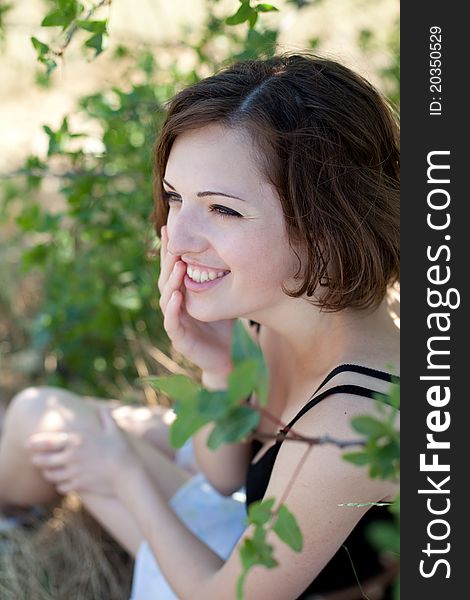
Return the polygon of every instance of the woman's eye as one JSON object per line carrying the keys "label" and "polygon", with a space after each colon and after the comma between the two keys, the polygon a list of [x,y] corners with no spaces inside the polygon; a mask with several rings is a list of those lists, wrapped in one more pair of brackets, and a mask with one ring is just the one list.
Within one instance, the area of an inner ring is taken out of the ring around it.
{"label": "woman's eye", "polygon": [[163,190],[163,191],[162,195],[164,200],[169,203],[170,202],[173,200],[180,200],[180,197],[177,195],[173,193]]}
{"label": "woman's eye", "polygon": [[[215,213],[219,216],[224,217],[241,217],[243,216],[227,207],[216,205],[211,205],[209,211]],[[169,192],[164,190],[162,195],[164,200],[168,203],[170,203],[173,201],[181,202],[181,197],[175,193]]]}
{"label": "woman's eye", "polygon": [[223,217],[241,217],[243,216],[236,212],[231,209],[221,206],[215,205],[211,205],[210,207],[210,211],[215,213]]}

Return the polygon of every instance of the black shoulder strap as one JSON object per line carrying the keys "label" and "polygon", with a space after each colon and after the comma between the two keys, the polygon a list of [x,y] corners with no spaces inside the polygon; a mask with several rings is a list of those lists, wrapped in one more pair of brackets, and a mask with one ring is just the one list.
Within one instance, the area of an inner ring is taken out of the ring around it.
{"label": "black shoulder strap", "polygon": [[389,373],[371,368],[359,365],[346,363],[338,366],[332,370],[317,388],[313,395],[314,395],[329,381],[336,375],[341,372],[348,371],[356,372],[380,379],[384,381],[393,382],[396,380],[400,380],[398,376],[394,376]]}
{"label": "black shoulder strap", "polygon": [[390,400],[388,395],[361,386],[350,384],[339,385],[326,390],[317,396],[316,395],[319,390],[336,375],[341,372],[348,371],[356,372],[368,375],[391,383],[395,383],[399,381],[399,377],[385,372],[359,365],[349,364],[344,364],[337,367],[331,371],[314,392],[311,399],[307,403],[287,425],[279,433],[287,433],[290,429],[297,421],[301,417],[309,410],[325,398],[330,395],[338,393],[346,393],[366,397],[373,399],[379,399],[390,405]]}

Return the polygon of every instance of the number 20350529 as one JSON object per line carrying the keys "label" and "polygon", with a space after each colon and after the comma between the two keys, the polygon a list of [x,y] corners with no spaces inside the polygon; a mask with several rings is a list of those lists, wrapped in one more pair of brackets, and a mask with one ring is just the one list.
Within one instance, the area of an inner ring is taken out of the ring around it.
{"label": "number 20350529", "polygon": [[431,26],[429,30],[429,90],[431,94],[439,94],[439,96],[433,95],[429,107],[429,113],[433,116],[439,116],[442,112],[442,86],[442,55],[441,51],[442,47],[442,31],[440,26]]}

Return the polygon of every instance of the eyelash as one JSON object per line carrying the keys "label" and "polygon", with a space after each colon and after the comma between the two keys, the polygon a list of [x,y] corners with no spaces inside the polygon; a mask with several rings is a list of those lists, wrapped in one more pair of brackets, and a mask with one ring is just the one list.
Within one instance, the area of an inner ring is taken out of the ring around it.
{"label": "eyelash", "polygon": [[[224,217],[237,217],[239,218],[243,216],[225,207],[216,205],[210,205],[210,211],[215,213],[219,216]],[[162,195],[164,200],[169,203],[173,200],[180,200],[179,196],[173,193],[163,191]],[[223,212],[225,211],[231,211],[229,212]]]}

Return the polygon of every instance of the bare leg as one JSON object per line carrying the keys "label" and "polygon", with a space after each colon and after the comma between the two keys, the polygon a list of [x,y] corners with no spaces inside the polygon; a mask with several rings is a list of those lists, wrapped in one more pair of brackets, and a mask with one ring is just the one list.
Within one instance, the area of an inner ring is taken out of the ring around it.
{"label": "bare leg", "polygon": [[[30,463],[30,456],[24,447],[24,442],[34,432],[63,430],[72,431],[100,429],[101,425],[98,417],[96,403],[83,401],[79,396],[58,388],[30,388],[19,394],[11,403],[6,415],[3,434],[0,440],[0,502],[26,506],[49,503],[58,497],[54,486],[44,480],[39,470]],[[132,516],[117,499],[89,494],[84,494],[81,499],[89,511],[131,554],[135,554],[143,538]],[[130,442],[151,476],[158,484],[163,496],[169,500],[190,475],[175,464],[157,448],[145,439],[125,430]]]}

